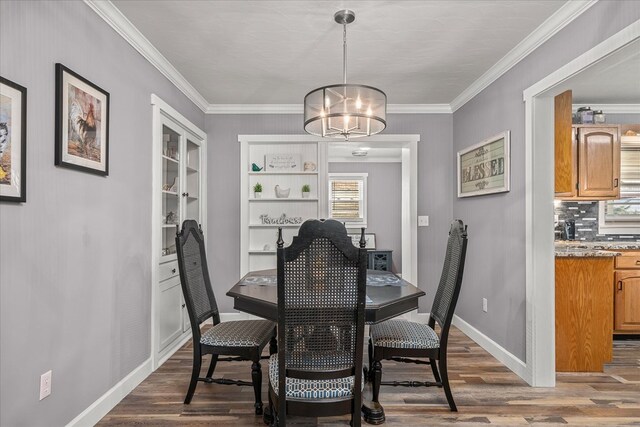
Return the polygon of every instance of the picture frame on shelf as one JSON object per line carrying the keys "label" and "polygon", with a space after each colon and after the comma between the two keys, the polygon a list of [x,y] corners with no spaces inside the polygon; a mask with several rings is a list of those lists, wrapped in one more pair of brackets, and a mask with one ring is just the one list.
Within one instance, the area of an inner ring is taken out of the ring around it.
{"label": "picture frame on shelf", "polygon": [[[375,233],[365,233],[365,249],[376,249],[376,244]],[[348,235],[351,239],[354,246],[359,247],[360,243],[361,233],[348,233]]]}
{"label": "picture frame on shelf", "polygon": [[26,134],[27,112],[27,89],[22,86],[0,76],[0,202],[16,202],[21,203],[26,202]]}
{"label": "picture frame on shelf", "polygon": [[289,171],[301,171],[301,155],[297,153],[272,153],[265,155],[265,162],[264,171],[278,171],[282,172]]}
{"label": "picture frame on shelf", "polygon": [[103,176],[108,176],[109,161],[109,93],[58,62],[56,68],[56,100],[55,123],[56,130],[55,145],[55,165]]}
{"label": "picture frame on shelf", "polygon": [[484,140],[457,153],[457,189],[459,198],[499,193],[510,191],[510,131],[507,130]]}

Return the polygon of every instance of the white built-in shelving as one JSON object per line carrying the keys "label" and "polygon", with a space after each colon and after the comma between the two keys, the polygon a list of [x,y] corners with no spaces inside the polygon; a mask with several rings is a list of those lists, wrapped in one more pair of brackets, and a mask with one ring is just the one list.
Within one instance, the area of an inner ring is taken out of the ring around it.
{"label": "white built-in shelving", "polygon": [[[296,136],[288,135],[240,135],[241,153],[241,276],[251,271],[276,267],[276,252],[277,230],[280,226],[283,230],[283,238],[288,245],[296,234],[301,224],[264,224],[259,216],[267,215],[271,218],[278,218],[285,214],[288,218],[299,217],[302,221],[318,217],[325,208],[326,188],[322,183],[326,181],[326,144],[319,143],[316,138],[305,135]],[[294,170],[270,170],[265,159],[273,154],[284,155],[294,155],[299,161]],[[277,198],[275,188],[277,184],[282,189],[289,189],[289,197]],[[263,190],[260,199],[254,196],[253,188],[256,183],[261,183]],[[301,189],[304,184],[311,186],[309,197],[303,197]],[[313,169],[312,163],[316,170],[304,170],[305,163]],[[263,170],[259,171],[252,170],[254,164]]]}

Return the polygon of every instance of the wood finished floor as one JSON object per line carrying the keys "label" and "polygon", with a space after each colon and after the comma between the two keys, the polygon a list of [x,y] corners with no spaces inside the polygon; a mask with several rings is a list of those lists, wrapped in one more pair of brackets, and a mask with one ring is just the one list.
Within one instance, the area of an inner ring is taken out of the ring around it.
{"label": "wood finished floor", "polygon": [[[457,329],[452,328],[449,351],[449,364],[451,385],[459,413],[450,413],[442,389],[432,388],[381,387],[381,403],[385,409],[387,420],[384,426],[437,426],[455,424],[470,426],[498,425],[503,426],[640,426],[640,341],[617,341],[614,345],[614,361],[605,368],[605,373],[583,374],[557,374],[557,388],[532,388]],[[192,347],[188,342],[160,368],[144,381],[100,421],[99,426],[129,425],[248,426],[264,426],[262,418],[253,415],[253,388],[199,383],[191,405],[183,405],[192,365]],[[383,379],[432,379],[429,366],[383,362]],[[250,380],[250,362],[225,362],[219,363],[214,376]],[[289,425],[339,425],[348,426],[348,417],[296,418],[287,421]],[[263,398],[266,404],[267,374],[263,378]],[[204,359],[202,376],[208,365],[208,359]],[[263,374],[267,368],[266,359],[263,363]]]}

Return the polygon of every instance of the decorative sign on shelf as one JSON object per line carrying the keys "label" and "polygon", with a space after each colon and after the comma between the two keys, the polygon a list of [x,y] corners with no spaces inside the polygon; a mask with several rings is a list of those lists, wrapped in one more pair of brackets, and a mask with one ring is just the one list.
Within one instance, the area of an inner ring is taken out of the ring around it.
{"label": "decorative sign on shelf", "polygon": [[458,152],[457,157],[458,187],[458,197],[465,197],[510,191],[510,132],[506,131]]}
{"label": "decorative sign on shelf", "polygon": [[265,170],[278,171],[299,171],[301,163],[301,158],[300,154],[276,153],[272,154],[265,154]]}
{"label": "decorative sign on shelf", "polygon": [[263,214],[259,216],[262,224],[275,225],[299,224],[301,224],[303,221],[302,217],[288,217],[283,213],[280,217],[276,218],[271,217],[267,214]]}

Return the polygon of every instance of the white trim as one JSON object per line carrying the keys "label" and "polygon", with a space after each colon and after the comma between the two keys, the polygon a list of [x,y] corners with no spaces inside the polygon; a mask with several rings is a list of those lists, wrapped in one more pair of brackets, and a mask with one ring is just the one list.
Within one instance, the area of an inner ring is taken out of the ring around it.
{"label": "white trim", "polygon": [[149,358],[137,367],[105,393],[67,424],[67,427],[71,427],[94,426],[106,415],[125,397],[131,392],[145,379],[152,373],[152,360]]}
{"label": "white trim", "polygon": [[607,224],[605,220],[605,208],[607,201],[600,201],[598,204],[598,233],[608,235],[635,235],[640,234],[640,221],[615,222]]}
{"label": "white trim", "polygon": [[479,78],[475,81],[454,99],[451,103],[451,108],[454,113],[456,111],[507,72],[558,32],[595,4],[598,0],[575,0],[567,2],[510,51]]}
{"label": "white trim", "polygon": [[640,38],[640,20],[630,25],[531,86],[523,91],[525,106],[525,204],[526,223],[525,227],[526,297],[526,373],[525,381],[534,386],[555,386],[555,280],[553,235],[548,232],[553,229],[553,200],[554,196],[553,183],[553,96],[538,96],[632,42]]}
{"label": "white trim", "polygon": [[172,83],[188,98],[198,107],[204,112],[207,110],[208,102],[187,80],[160,52],[124,15],[111,1],[84,0],[87,5],[95,12],[120,35]]}
{"label": "white trim", "polygon": [[579,104],[572,104],[572,110],[574,114],[581,105],[590,106],[592,110],[602,110],[606,114],[640,114],[640,104],[601,104],[586,102]]}
{"label": "white trim", "polygon": [[520,377],[526,381],[528,376],[525,363],[486,335],[456,315],[453,315],[452,325],[458,328],[466,335],[488,352],[495,358]]}
{"label": "white trim", "polygon": [[[303,104],[209,104],[206,110],[206,114],[304,114]],[[387,104],[387,114],[451,114],[452,110],[449,104]]]}
{"label": "white trim", "polygon": [[338,156],[333,157],[329,157],[328,162],[331,163],[401,163],[402,161],[401,157],[372,157]]}

